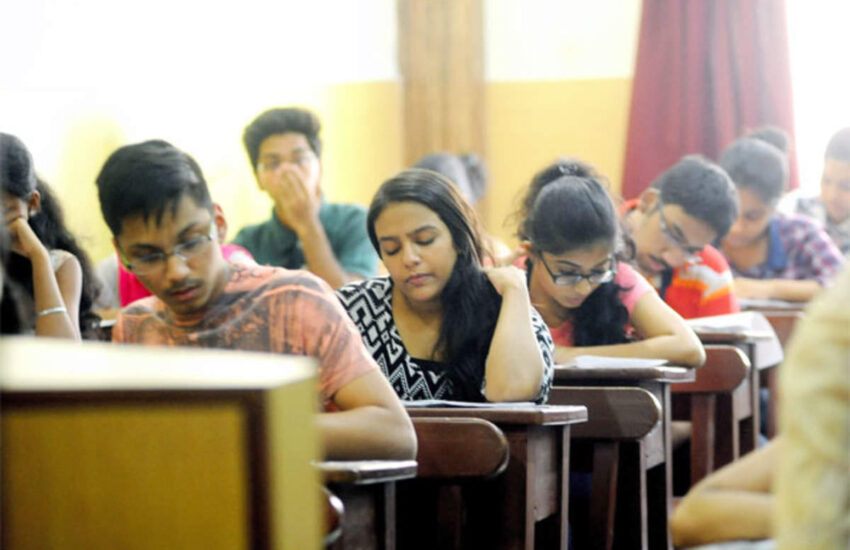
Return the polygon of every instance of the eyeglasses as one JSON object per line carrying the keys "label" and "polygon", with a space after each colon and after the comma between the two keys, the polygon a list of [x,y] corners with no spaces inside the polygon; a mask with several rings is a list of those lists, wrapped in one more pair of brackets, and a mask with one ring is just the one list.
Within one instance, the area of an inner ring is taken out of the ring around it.
{"label": "eyeglasses", "polygon": [[137,275],[146,275],[158,272],[164,269],[170,256],[175,255],[185,262],[199,256],[208,250],[210,244],[213,240],[216,228],[215,223],[211,221],[209,234],[203,235],[198,235],[174,246],[171,252],[162,251],[149,254],[130,260],[119,246],[119,252],[125,267]]}
{"label": "eyeglasses", "polygon": [[585,278],[591,285],[607,283],[612,281],[616,273],[616,263],[613,256],[609,258],[612,267],[603,271],[593,271],[587,275],[579,273],[567,274],[556,274],[550,268],[543,257],[542,252],[535,254],[540,258],[541,262],[556,286],[574,286],[580,283]]}
{"label": "eyeglasses", "polygon": [[310,151],[296,153],[290,160],[282,157],[270,157],[267,161],[258,163],[257,166],[258,171],[267,172],[274,172],[282,165],[286,163],[303,167],[308,165],[313,160],[314,156]]}
{"label": "eyeglasses", "polygon": [[698,254],[703,250],[704,246],[696,246],[692,245],[682,238],[676,235],[670,230],[666,219],[663,213],[663,203],[659,200],[657,207],[659,214],[661,229],[663,234],[672,245],[683,252],[684,258],[686,262],[692,263],[699,260]]}

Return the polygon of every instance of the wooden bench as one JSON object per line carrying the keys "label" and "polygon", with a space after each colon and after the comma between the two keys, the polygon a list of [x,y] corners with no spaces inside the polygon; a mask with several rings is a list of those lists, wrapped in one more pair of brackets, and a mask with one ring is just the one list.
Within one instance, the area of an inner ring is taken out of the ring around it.
{"label": "wooden bench", "polygon": [[672,509],[672,461],[670,397],[670,384],[675,381],[692,380],[695,374],[692,370],[676,367],[633,367],[615,368],[616,360],[611,365],[598,368],[555,367],[555,386],[550,394],[550,403],[570,402],[588,407],[589,422],[573,427],[573,464],[591,470],[591,487],[588,524],[582,534],[580,519],[575,517],[576,541],[580,544],[583,536],[586,543],[601,548],[672,548],[666,521]]}
{"label": "wooden bench", "polygon": [[705,345],[706,361],[696,372],[695,381],[672,384],[676,418],[689,420],[691,424],[691,448],[690,471],[691,486],[716,469],[739,457],[741,453],[741,423],[752,418],[754,404],[751,398],[750,360],[740,349],[732,346]]}
{"label": "wooden bench", "polygon": [[394,461],[388,460],[370,460],[366,461],[326,461],[315,464],[330,492],[341,500],[343,511],[341,519],[341,536],[328,547],[335,550],[395,550],[396,546],[396,482],[415,477],[418,464],[413,460]]}
{"label": "wooden bench", "polygon": [[[409,413],[416,423],[423,418],[451,418],[480,419],[493,424],[504,434],[509,450],[509,459],[503,473],[464,485],[461,496],[466,516],[462,536],[448,542],[463,548],[535,549],[536,539],[551,541],[551,547],[566,550],[568,537],[569,455],[571,426],[587,420],[587,409],[579,406],[545,406],[507,404],[490,408],[408,408]],[[463,467],[460,471],[496,474],[501,459],[490,459],[488,467]],[[458,476],[443,465],[432,469],[450,479]],[[413,540],[404,548],[434,548],[422,542]],[[456,458],[461,457],[459,450],[454,452]],[[431,461],[422,456],[423,462]]]}

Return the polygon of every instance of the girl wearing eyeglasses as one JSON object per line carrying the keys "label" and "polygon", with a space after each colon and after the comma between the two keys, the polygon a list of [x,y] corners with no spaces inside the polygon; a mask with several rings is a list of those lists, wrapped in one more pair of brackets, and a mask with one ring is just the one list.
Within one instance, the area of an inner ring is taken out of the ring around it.
{"label": "girl wearing eyeglasses", "polygon": [[592,167],[576,160],[560,160],[534,176],[519,212],[521,221],[518,232],[525,255],[514,264],[526,268],[531,302],[547,323],[556,346],[556,363],[567,363],[579,355],[592,355],[666,359],[676,365],[696,367],[704,363],[705,355],[699,340],[678,314],[665,304],[646,280],[624,261],[623,241],[617,215],[602,178]]}
{"label": "girl wearing eyeglasses", "polygon": [[89,260],[65,226],[59,204],[47,185],[37,179],[30,153],[21,141],[13,135],[0,133],[0,187],[2,191],[4,222],[11,241],[11,252],[5,265],[7,278],[23,290],[19,294],[19,305],[35,321],[27,326],[15,326],[10,302],[11,295],[2,303],[1,332],[33,332],[38,336],[79,339],[83,336],[93,336],[99,319],[90,309],[98,291],[97,285],[91,271]]}

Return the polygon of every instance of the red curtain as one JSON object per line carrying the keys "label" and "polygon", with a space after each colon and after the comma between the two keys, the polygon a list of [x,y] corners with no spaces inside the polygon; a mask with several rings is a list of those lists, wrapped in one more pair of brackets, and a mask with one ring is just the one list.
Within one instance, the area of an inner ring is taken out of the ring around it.
{"label": "red curtain", "polygon": [[715,160],[730,142],[750,130],[769,123],[784,129],[790,136],[791,188],[797,187],[797,170],[794,152],[793,119],[785,4],[784,0],[644,0],[631,107],[622,192],[625,198],[634,198],[662,172],[685,154],[700,153]]}

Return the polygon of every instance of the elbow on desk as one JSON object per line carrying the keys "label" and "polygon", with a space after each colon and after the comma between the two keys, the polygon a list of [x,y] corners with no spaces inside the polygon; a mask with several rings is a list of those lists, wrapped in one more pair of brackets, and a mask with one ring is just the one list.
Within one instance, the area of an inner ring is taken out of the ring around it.
{"label": "elbow on desk", "polygon": [[696,368],[702,366],[706,360],[706,353],[704,347],[698,341],[695,345],[691,345],[683,354],[681,361],[683,362],[685,366]]}

